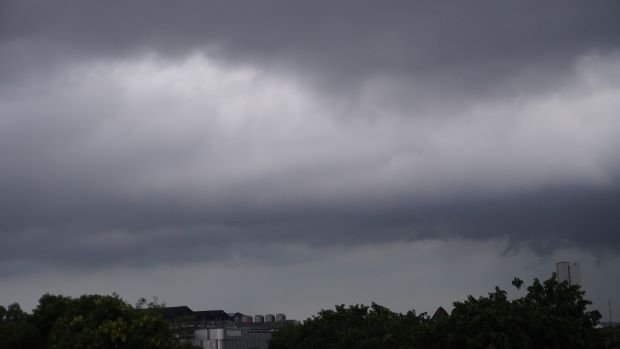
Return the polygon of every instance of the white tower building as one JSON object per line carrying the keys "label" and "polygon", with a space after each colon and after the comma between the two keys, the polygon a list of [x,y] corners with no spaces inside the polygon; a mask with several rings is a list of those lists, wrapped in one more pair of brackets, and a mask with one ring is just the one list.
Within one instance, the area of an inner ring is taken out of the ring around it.
{"label": "white tower building", "polygon": [[556,265],[558,279],[560,282],[567,281],[572,285],[581,285],[581,277],[580,266],[578,262],[562,261],[564,262],[558,262]]}

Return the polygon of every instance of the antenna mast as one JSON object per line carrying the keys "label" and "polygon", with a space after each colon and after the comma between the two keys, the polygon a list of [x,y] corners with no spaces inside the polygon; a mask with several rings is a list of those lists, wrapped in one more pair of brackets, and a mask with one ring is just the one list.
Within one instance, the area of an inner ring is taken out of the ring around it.
{"label": "antenna mast", "polygon": [[611,305],[611,301],[609,298],[608,302],[609,316],[609,327],[611,328],[613,326],[612,317]]}

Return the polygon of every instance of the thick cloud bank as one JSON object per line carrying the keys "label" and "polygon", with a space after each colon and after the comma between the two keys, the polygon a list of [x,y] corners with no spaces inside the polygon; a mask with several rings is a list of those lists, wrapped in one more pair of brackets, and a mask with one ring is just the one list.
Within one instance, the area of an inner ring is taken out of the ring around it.
{"label": "thick cloud bank", "polygon": [[[590,4],[517,2],[501,8],[490,2],[468,5],[350,3],[301,5],[267,3],[211,5],[140,2],[109,4],[19,1],[0,4],[0,73],[6,77],[0,84],[0,233],[5,250],[0,256],[0,273],[8,273],[30,263],[68,266],[79,260],[82,268],[221,260],[237,253],[252,253],[248,246],[283,244],[319,246],[340,246],[408,240],[453,238],[478,239],[503,238],[541,250],[570,246],[618,253],[620,146],[620,61],[616,2]],[[296,259],[283,254],[280,261]]]}

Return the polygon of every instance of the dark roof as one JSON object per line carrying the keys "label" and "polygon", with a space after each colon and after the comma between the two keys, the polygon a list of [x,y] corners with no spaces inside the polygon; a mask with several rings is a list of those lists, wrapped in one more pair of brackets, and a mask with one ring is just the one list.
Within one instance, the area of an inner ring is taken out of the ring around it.
{"label": "dark roof", "polygon": [[435,312],[431,318],[431,322],[432,321],[444,318],[449,317],[449,315],[446,310],[442,307],[440,306]]}
{"label": "dark roof", "polygon": [[246,316],[242,313],[238,312],[234,313],[228,313],[231,319],[235,320],[239,320],[244,316]]}
{"label": "dark roof", "polygon": [[232,317],[228,315],[225,311],[221,310],[209,310],[205,311],[196,311],[193,313],[197,320],[202,321],[232,321]]}
{"label": "dark roof", "polygon": [[177,307],[165,307],[161,309],[162,313],[162,317],[166,320],[170,321],[180,317],[187,316],[192,316],[194,313],[189,307],[185,306],[179,306]]}

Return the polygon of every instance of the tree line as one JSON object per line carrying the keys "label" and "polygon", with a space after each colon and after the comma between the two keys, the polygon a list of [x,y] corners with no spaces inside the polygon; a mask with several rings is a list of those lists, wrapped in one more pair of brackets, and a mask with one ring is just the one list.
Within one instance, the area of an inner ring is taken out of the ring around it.
{"label": "tree line", "polygon": [[[536,279],[526,289],[526,294],[520,298],[509,299],[505,290],[497,288],[486,296],[476,298],[471,296],[462,301],[455,302],[451,313],[433,317],[413,311],[398,313],[380,305],[338,305],[334,309],[322,310],[302,323],[285,325],[274,332],[270,344],[271,349],[527,349],[561,349],[620,348],[620,329],[596,329],[601,316],[597,310],[587,310],[591,302],[583,298],[585,294],[578,286],[558,281],[555,276],[542,282]],[[85,295],[77,298],[46,294],[41,297],[38,304],[31,313],[24,312],[17,303],[6,307],[0,306],[0,349],[190,349],[191,345],[180,340],[184,335],[178,327],[172,327],[162,317],[161,304],[141,299],[134,307],[115,295]],[[522,288],[523,281],[515,278],[512,283],[518,289]]]}
{"label": "tree line", "polygon": [[159,310],[160,305],[155,302],[148,303],[143,298],[134,307],[124,301],[117,295],[85,295],[78,298],[46,294],[41,297],[38,304],[31,314],[24,312],[17,303],[5,307],[0,306],[0,348],[5,349],[143,349],[188,349],[194,347],[178,340],[176,335],[163,319]]}
{"label": "tree line", "polygon": [[[527,288],[527,294],[517,299],[509,299],[505,290],[497,288],[486,296],[477,298],[470,296],[463,301],[455,302],[451,313],[433,317],[411,311],[404,314],[394,312],[385,307],[374,303],[370,306],[358,305],[349,306],[339,305],[335,309],[323,310],[301,324],[287,326],[275,332],[271,342],[271,349],[343,349],[347,348],[368,349],[501,349],[555,349],[620,348],[620,343],[606,332],[596,328],[601,316],[597,310],[589,311],[586,307],[592,303],[584,298],[584,293],[578,286],[558,281],[555,276],[542,282],[537,279]],[[522,288],[523,281],[515,278],[512,283],[518,289]]]}

